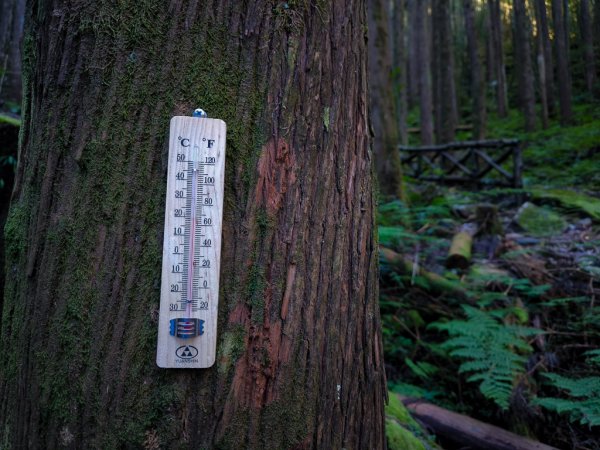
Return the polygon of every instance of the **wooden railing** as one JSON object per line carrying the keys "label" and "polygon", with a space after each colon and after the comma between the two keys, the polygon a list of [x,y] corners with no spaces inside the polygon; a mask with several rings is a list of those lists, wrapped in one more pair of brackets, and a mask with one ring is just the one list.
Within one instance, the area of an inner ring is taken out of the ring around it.
{"label": "wooden railing", "polygon": [[468,141],[417,147],[399,146],[405,175],[421,180],[445,183],[453,183],[485,185],[520,188],[522,184],[522,158],[520,141],[507,139],[503,140]]}

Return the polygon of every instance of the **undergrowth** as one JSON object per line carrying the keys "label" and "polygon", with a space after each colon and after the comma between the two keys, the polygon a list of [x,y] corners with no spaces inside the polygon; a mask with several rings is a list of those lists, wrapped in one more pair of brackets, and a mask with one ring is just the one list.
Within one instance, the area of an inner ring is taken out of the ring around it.
{"label": "undergrowth", "polygon": [[[576,442],[594,442],[593,436],[600,432],[600,308],[593,299],[600,282],[600,262],[596,224],[572,235],[552,244],[552,238],[543,239],[535,246],[509,246],[510,239],[504,237],[490,256],[485,247],[494,237],[476,237],[475,255],[471,268],[462,271],[445,268],[446,255],[453,235],[475,204],[492,201],[506,215],[527,198],[528,191],[499,189],[473,193],[422,185],[409,191],[410,208],[398,200],[381,204],[378,217],[380,245],[397,253],[404,263],[390,263],[382,255],[380,266],[380,303],[383,325],[384,348],[390,389],[406,396],[423,398],[462,413],[539,438],[558,447],[581,448],[600,448],[600,444],[577,447]],[[559,210],[572,224],[582,220],[582,211]],[[568,247],[575,255],[562,261],[555,258]],[[512,221],[504,220],[505,233],[511,233]]]}

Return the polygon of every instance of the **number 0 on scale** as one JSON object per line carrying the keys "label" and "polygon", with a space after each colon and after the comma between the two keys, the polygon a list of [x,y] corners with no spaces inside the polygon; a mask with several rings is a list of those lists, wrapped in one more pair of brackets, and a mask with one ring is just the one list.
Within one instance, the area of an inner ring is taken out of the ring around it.
{"label": "number 0 on scale", "polygon": [[222,120],[196,117],[177,116],[172,118],[170,128],[166,206],[157,359],[158,366],[164,368],[204,368],[212,366],[215,360],[218,305],[222,214],[223,204],[226,125]]}

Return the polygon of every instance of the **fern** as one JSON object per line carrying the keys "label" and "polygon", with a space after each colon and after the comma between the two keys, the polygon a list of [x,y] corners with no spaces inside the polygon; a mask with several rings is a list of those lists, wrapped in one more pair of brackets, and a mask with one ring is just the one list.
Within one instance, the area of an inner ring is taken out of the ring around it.
{"label": "fern", "polygon": [[[594,376],[575,379],[555,374],[548,373],[543,375],[547,378],[549,384],[555,388],[566,393],[570,398],[566,399],[562,398],[548,397],[535,399],[535,403],[545,408],[558,413],[568,415],[571,422],[579,422],[583,425],[596,426],[600,426],[600,377]],[[595,349],[585,353],[588,357],[588,363],[593,364],[600,365],[600,349]]]}
{"label": "fern", "polygon": [[516,325],[504,324],[501,320],[501,316],[496,312],[491,313],[465,305],[463,308],[468,320],[455,320],[445,323],[433,323],[430,327],[448,332],[450,338],[441,345],[449,351],[450,356],[462,361],[458,372],[469,374],[467,381],[478,382],[481,393],[487,398],[493,401],[503,409],[508,409],[515,379],[525,372],[526,355],[533,350],[526,340],[527,337],[540,334],[542,330]]}

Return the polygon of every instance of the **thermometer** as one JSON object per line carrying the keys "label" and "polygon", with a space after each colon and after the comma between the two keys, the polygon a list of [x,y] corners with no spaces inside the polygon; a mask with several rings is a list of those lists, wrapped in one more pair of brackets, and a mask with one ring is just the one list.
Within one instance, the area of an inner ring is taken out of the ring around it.
{"label": "thermometer", "polygon": [[223,201],[226,125],[222,120],[205,118],[197,114],[193,117],[178,116],[171,118],[170,129],[161,293],[157,353],[157,365],[163,368],[206,368],[212,366],[215,360],[219,289],[219,279]]}

